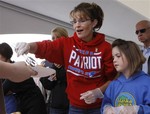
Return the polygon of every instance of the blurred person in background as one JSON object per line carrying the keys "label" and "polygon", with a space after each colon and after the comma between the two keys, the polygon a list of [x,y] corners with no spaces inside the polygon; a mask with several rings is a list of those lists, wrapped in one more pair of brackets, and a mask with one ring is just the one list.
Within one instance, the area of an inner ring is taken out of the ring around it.
{"label": "blurred person in background", "polygon": [[[50,93],[49,91],[47,95],[48,99],[47,99],[48,101],[47,105],[48,113],[49,114],[68,114],[69,105],[69,101],[67,97],[67,95],[65,91],[67,86],[66,71],[64,67],[62,65],[54,63],[51,63],[47,61],[43,61],[42,63],[44,67],[47,67],[52,68],[56,70],[56,74],[52,76],[44,77],[40,78],[40,80],[45,89],[50,90],[52,91]],[[63,36],[64,37],[68,37],[68,33],[67,30],[61,27],[57,27],[55,28],[51,31],[52,39],[53,41]]]}
{"label": "blurred person in background", "polygon": [[[8,79],[3,80],[3,88],[5,99],[6,105],[6,109],[7,113],[10,113],[12,111],[14,112],[15,110],[21,112],[21,114],[46,114],[46,108],[45,104],[44,99],[39,88],[38,88],[34,82],[33,78],[31,76],[30,78],[25,80],[21,82],[13,82]],[[14,62],[10,60],[13,54],[13,52],[10,46],[6,43],[1,43],[0,46],[0,60],[6,62],[14,64]],[[10,102],[12,100],[15,102]],[[14,76],[15,78],[15,75]],[[11,104],[12,103],[14,104]]]}
{"label": "blurred person in background", "polygon": [[138,22],[135,27],[136,31],[135,32],[137,36],[139,41],[142,43],[143,43],[142,51],[144,56],[145,56],[146,60],[146,62],[142,65],[142,69],[144,72],[149,74],[150,76],[150,21],[148,20],[142,20]]}

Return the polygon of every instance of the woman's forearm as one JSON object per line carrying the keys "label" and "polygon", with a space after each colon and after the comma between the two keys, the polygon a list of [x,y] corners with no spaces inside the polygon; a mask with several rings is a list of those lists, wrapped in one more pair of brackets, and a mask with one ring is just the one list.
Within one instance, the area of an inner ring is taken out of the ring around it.
{"label": "woman's forearm", "polygon": [[37,50],[38,47],[36,42],[32,42],[34,43],[29,43],[30,47],[29,53],[31,53],[35,54]]}

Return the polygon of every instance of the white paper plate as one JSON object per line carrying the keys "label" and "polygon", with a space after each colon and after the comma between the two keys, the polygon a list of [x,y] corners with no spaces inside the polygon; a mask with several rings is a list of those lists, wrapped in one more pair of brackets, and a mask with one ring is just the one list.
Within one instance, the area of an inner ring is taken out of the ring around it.
{"label": "white paper plate", "polygon": [[38,72],[38,74],[34,76],[31,77],[45,77],[56,73],[57,72],[53,69],[40,66],[36,66],[31,68],[33,69],[33,70],[37,72]]}

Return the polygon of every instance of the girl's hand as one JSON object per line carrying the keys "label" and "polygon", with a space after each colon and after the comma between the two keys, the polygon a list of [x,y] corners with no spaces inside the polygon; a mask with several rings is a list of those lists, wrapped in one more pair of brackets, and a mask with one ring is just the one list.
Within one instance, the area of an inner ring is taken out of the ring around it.
{"label": "girl's hand", "polygon": [[119,114],[138,114],[139,106],[135,105],[136,106],[122,106],[124,107],[120,110]]}
{"label": "girl's hand", "polygon": [[110,106],[105,106],[104,109],[103,114],[116,114],[115,109],[114,107]]}

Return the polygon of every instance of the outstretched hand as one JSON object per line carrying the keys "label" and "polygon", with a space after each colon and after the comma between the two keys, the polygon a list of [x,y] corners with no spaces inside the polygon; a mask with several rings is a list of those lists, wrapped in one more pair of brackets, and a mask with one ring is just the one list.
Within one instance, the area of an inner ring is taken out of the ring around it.
{"label": "outstretched hand", "polygon": [[28,43],[22,42],[18,42],[15,47],[15,53],[16,51],[18,58],[20,55],[27,54],[28,54],[30,49],[30,45]]}

